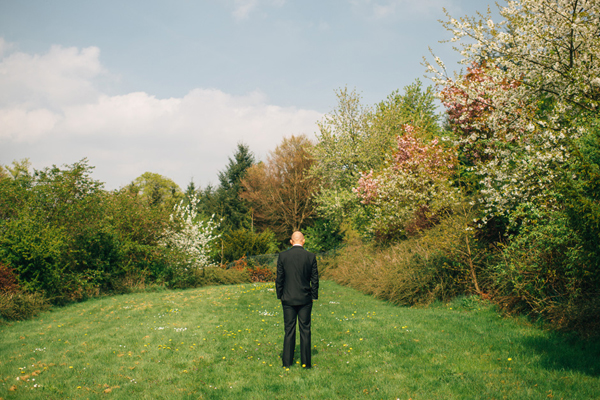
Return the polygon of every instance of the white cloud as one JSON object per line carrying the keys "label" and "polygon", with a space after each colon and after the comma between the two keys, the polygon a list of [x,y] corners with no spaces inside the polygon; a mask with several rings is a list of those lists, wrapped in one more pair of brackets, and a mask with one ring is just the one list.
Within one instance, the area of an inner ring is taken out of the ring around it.
{"label": "white cloud", "polygon": [[88,101],[92,101],[98,96],[92,80],[104,71],[99,61],[99,49],[95,47],[90,47],[80,50],[74,47],[66,48],[59,46],[52,46],[46,54],[40,55],[32,55],[20,52],[13,53],[3,58],[0,62],[0,106],[19,106],[31,109],[38,107],[56,107]]}
{"label": "white cloud", "polygon": [[3,57],[4,53],[11,49],[14,46],[10,43],[8,42],[6,42],[4,38],[0,37],[0,57]]}
{"label": "white cloud", "polygon": [[110,96],[97,89],[93,83],[94,78],[105,72],[99,61],[99,49],[92,47],[80,50],[55,46],[45,55],[14,53],[0,60],[0,163],[7,164],[16,159],[30,157],[34,167],[39,168],[56,164],[72,163],[86,156],[96,168],[95,177],[107,183],[108,188],[123,186],[147,170],[168,176],[184,187],[193,176],[196,183],[205,184],[216,179],[216,173],[225,167],[238,142],[243,141],[259,156],[274,148],[284,136],[304,133],[310,135],[316,130],[315,122],[323,116],[316,111],[271,105],[263,94],[255,92],[240,96],[228,94],[216,89],[193,89],[181,98],[160,99],[147,93],[139,92]]}

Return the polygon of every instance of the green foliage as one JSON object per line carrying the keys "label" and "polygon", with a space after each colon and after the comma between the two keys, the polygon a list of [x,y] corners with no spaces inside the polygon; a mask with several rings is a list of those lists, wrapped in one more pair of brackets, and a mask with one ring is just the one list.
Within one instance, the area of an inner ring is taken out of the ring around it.
{"label": "green foliage", "polygon": [[364,243],[355,235],[349,236],[344,249],[324,271],[324,277],[332,279],[341,284],[350,286],[363,292],[394,303],[406,305],[429,304],[436,300],[446,301],[458,295],[478,292],[477,280],[471,271],[481,271],[482,261],[480,257],[481,250],[473,239],[473,232],[468,229],[469,213],[465,214],[451,214],[432,229],[424,231],[422,235],[409,238],[385,247],[377,247]]}
{"label": "green foliage", "polygon": [[157,173],[145,172],[126,187],[130,193],[140,196],[150,207],[163,207],[169,210],[182,199],[183,193],[177,184],[172,180]]}
{"label": "green foliage", "polygon": [[65,230],[51,225],[34,216],[21,214],[19,219],[10,220],[2,224],[0,234],[0,260],[11,266],[17,271],[20,285],[26,290],[35,291],[43,291],[50,297],[65,295],[63,285],[66,271],[68,271],[67,265],[64,261],[65,256],[68,252],[67,238]]}
{"label": "green foliage", "polygon": [[568,170],[559,189],[560,193],[560,199],[563,204],[568,220],[569,226],[578,234],[581,239],[585,257],[589,265],[600,266],[600,246],[598,245],[600,236],[600,119],[596,119],[587,127],[586,132],[575,144]]}
{"label": "green foliage", "polygon": [[109,287],[115,288],[121,285],[120,280],[131,274],[146,274],[149,280],[155,282],[164,282],[171,274],[172,265],[176,262],[176,256],[158,244],[163,232],[170,223],[167,210],[161,207],[153,207],[126,189],[108,194],[104,200],[103,224],[111,229],[114,233],[113,239],[117,242],[119,253],[119,262],[114,265]]}
{"label": "green foliage", "polygon": [[338,97],[338,106],[319,123],[318,142],[314,149],[315,164],[312,168],[312,174],[321,180],[323,186],[315,198],[320,216],[332,221],[338,225],[345,221],[361,225],[364,220],[359,199],[351,190],[356,187],[361,176],[372,170],[376,173],[386,167],[392,159],[398,136],[404,136],[404,124],[423,124],[417,127],[421,139],[428,139],[441,132],[438,122],[439,117],[435,112],[433,89],[429,87],[423,90],[421,82],[419,80],[404,88],[404,93],[394,92],[373,109],[362,105],[358,94],[345,88],[336,93]]}
{"label": "green foliage", "polygon": [[421,80],[416,78],[415,82],[405,87],[402,95],[399,90],[393,92],[383,101],[377,104],[372,119],[371,129],[382,137],[382,153],[386,154],[393,145],[395,138],[399,135],[403,135],[403,125],[408,124],[419,128],[420,138],[428,140],[441,136],[443,132],[440,126],[440,115],[436,113],[435,92],[433,87],[429,86],[423,89]]}
{"label": "green foliage", "polygon": [[26,158],[19,161],[13,161],[11,166],[6,166],[5,169],[8,172],[2,172],[1,177],[10,177],[15,180],[21,180],[31,178],[31,172],[30,174],[31,165],[30,159]]}
{"label": "green foliage", "polygon": [[319,253],[335,249],[341,246],[343,237],[340,227],[330,220],[320,218],[315,220],[312,225],[304,229],[305,243],[304,247],[311,252]]}
{"label": "green foliage", "polygon": [[174,259],[170,253],[158,246],[158,240],[168,222],[168,216],[161,207],[154,207],[141,196],[133,195],[128,189],[110,193],[103,190],[101,183],[91,178],[91,168],[85,159],[62,169],[55,166],[30,173],[23,168],[13,177],[0,180],[0,196],[3,200],[0,210],[0,260],[16,270],[20,285],[25,291],[42,293],[55,303],[62,303],[96,295],[102,291],[117,291],[124,286],[120,281],[136,276],[146,276],[151,280],[159,282],[168,279]]}
{"label": "green foliage", "polygon": [[275,239],[274,233],[268,229],[260,233],[254,232],[247,229],[241,228],[223,234],[222,239],[222,251],[223,263],[232,262],[246,256],[274,253],[277,251],[277,245]]}
{"label": "green foliage", "polygon": [[247,169],[255,164],[255,159],[248,146],[242,143],[239,143],[233,158],[229,158],[229,162],[225,169],[218,174],[219,182],[219,186],[214,194],[214,199],[207,198],[206,200],[212,200],[212,207],[207,210],[206,214],[209,215],[215,214],[221,222],[221,225],[224,231],[239,229],[248,225],[249,217],[249,211],[247,206],[239,196],[242,189],[241,182],[245,175]]}
{"label": "green foliage", "polygon": [[36,292],[23,292],[19,291],[10,293],[0,291],[0,325],[2,324],[3,320],[8,321],[25,320],[36,316],[50,308],[50,303],[42,293]]}
{"label": "green foliage", "polygon": [[24,292],[18,283],[15,271],[0,262],[0,326],[6,321],[24,320],[35,316],[49,308],[50,304],[43,294],[38,292]]}
{"label": "green foliage", "polygon": [[600,332],[600,325],[596,318],[600,305],[600,283],[597,272],[597,264],[589,264],[581,239],[575,230],[569,225],[568,218],[563,212],[532,208],[522,210],[523,216],[518,234],[512,235],[509,242],[502,249],[502,261],[495,266],[496,295],[499,302],[508,310],[530,314],[536,318],[543,317],[556,328],[575,329],[585,333]]}

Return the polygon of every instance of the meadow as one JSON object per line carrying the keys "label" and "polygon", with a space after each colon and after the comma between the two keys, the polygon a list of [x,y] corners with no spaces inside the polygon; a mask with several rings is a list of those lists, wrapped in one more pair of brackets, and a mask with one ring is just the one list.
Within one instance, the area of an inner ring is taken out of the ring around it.
{"label": "meadow", "polygon": [[[323,281],[319,299],[313,306],[313,369],[303,369],[298,363],[288,370],[281,367],[280,356],[283,332],[281,307],[275,295],[273,282],[133,294],[98,298],[49,311],[33,319],[0,326],[0,399],[97,399],[101,398],[138,399],[361,399],[600,399],[600,344],[541,329],[522,319],[501,317],[493,306],[474,297],[459,298],[450,303],[437,303],[425,308],[398,307],[328,281]],[[298,342],[296,356],[299,363]]]}

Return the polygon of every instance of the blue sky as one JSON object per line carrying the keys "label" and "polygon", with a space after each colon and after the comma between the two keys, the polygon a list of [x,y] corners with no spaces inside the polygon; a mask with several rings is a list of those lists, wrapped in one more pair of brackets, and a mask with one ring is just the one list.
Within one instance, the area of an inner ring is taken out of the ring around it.
{"label": "blue sky", "polygon": [[443,6],[454,18],[486,11],[489,2],[469,0],[314,0],[106,1],[62,0],[58,1],[0,0],[0,165],[28,157],[35,168],[72,163],[86,157],[95,168],[94,177],[106,183],[108,189],[120,188],[148,170],[174,179],[183,189],[192,178],[198,186],[216,182],[217,171],[223,169],[239,141],[247,143],[260,160],[285,137],[296,133],[314,137],[317,121],[336,106],[335,90],[347,86],[361,92],[365,104],[372,105],[418,78],[429,85],[422,62],[423,56],[429,57],[429,47],[452,68],[460,57],[449,45],[437,43],[450,37],[438,21],[444,19]]}

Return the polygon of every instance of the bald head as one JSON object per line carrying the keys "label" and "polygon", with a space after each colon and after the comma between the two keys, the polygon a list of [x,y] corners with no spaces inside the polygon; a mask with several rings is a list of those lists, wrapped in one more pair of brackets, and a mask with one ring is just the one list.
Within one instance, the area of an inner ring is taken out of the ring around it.
{"label": "bald head", "polygon": [[291,241],[290,241],[292,245],[299,244],[299,245],[303,245],[305,241],[304,236],[300,231],[297,231],[293,233],[291,237]]}

